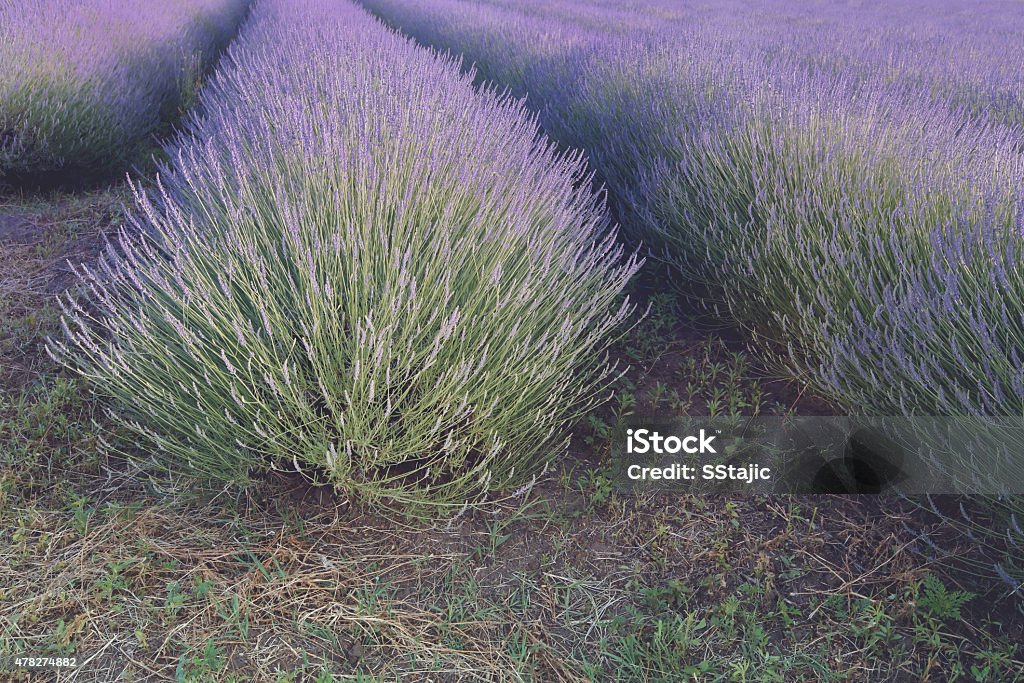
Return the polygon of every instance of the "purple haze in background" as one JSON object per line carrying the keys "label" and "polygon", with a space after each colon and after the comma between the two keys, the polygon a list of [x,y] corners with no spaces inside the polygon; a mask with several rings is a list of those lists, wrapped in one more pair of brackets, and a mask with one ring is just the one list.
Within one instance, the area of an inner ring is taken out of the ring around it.
{"label": "purple haze in background", "polygon": [[120,166],[138,142],[177,112],[179,106],[188,105],[203,71],[233,36],[250,0],[0,0],[0,176],[70,169],[86,171]]}

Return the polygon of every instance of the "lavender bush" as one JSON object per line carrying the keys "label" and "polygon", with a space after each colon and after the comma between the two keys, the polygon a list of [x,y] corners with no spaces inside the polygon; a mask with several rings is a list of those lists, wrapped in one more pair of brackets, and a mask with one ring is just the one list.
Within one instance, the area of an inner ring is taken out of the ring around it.
{"label": "lavender bush", "polygon": [[0,0],[0,151],[0,177],[63,171],[109,170],[123,164],[135,145],[162,124],[187,99],[203,69],[230,40],[245,12],[250,0],[43,0],[31,3],[14,0]]}
{"label": "lavender bush", "polygon": [[478,91],[456,61],[417,47],[352,4],[325,0],[262,0],[202,94],[201,111],[173,147],[157,193],[138,193],[138,215],[97,270],[81,268],[90,303],[66,302],[66,341],[53,341],[52,352],[93,381],[99,393],[120,401],[112,416],[152,446],[154,462],[173,471],[240,483],[269,468],[293,468],[371,501],[460,505],[489,490],[522,484],[565,445],[565,426],[594,402],[611,376],[603,355],[611,332],[634,311],[621,291],[640,263],[624,256],[579,154],[558,155],[520,103],[491,90]]}
{"label": "lavender bush", "polygon": [[[1024,253],[1024,88],[1021,35],[1024,19],[1018,3],[958,1],[851,4],[725,2],[699,6],[652,0],[632,4],[487,0],[363,0],[366,6],[425,43],[461,53],[487,77],[526,95],[552,137],[585,150],[608,189],[626,234],[677,268],[681,286],[708,285],[708,304],[728,311],[779,367],[857,414],[1024,416]],[[1003,541],[1020,548],[1020,499],[998,501],[1011,522]]]}

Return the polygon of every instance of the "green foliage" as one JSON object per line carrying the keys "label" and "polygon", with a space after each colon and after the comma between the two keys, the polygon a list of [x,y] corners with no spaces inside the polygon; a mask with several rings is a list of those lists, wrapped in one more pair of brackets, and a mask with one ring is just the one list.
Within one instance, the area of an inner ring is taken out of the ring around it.
{"label": "green foliage", "polygon": [[962,591],[949,591],[943,582],[934,575],[928,574],[920,583],[913,586],[911,592],[915,599],[917,608],[927,617],[941,621],[952,620],[959,620],[961,616],[961,607],[975,597],[973,593]]}

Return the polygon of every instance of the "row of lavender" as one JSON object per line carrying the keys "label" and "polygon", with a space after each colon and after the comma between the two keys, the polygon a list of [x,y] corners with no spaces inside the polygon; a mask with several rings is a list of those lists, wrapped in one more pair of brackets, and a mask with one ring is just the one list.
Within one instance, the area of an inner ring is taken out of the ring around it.
{"label": "row of lavender", "polygon": [[678,48],[693,41],[734,63],[738,61],[782,60],[829,78],[882,87],[912,87],[925,99],[987,119],[1014,125],[1024,124],[1024,61],[1020,57],[1019,39],[1024,23],[1017,0],[985,0],[981,4],[962,0],[901,0],[897,2],[833,2],[825,6],[815,2],[724,0],[714,3],[684,3],[677,0],[647,0],[625,3],[615,0],[553,0],[546,2],[511,0],[480,0],[459,8],[470,14],[514,11],[504,19],[518,23],[525,20],[539,32],[506,31],[515,48],[526,47],[534,57],[538,54],[537,36],[552,46],[554,37],[576,44],[581,38],[607,40],[610,35],[660,34]]}
{"label": "row of lavender", "polygon": [[138,195],[138,214],[98,269],[80,273],[92,294],[90,307],[66,300],[66,340],[52,342],[51,352],[92,380],[100,393],[118,400],[111,417],[153,447],[155,465],[182,473],[241,483],[270,468],[295,468],[370,501],[461,505],[488,490],[523,484],[564,445],[566,425],[603,393],[612,369],[602,359],[610,334],[634,309],[620,294],[640,263],[625,256],[579,154],[558,155],[520,103],[492,91],[477,91],[458,62],[419,47],[343,0],[261,0],[203,91],[200,109],[168,151],[172,164],[162,169],[159,192]]}
{"label": "row of lavender", "polygon": [[45,0],[30,3],[17,0],[0,0],[0,143],[0,178],[63,171],[95,171],[121,167],[137,145],[187,103],[204,69],[233,36],[248,7],[249,0]]}
{"label": "row of lavender", "polygon": [[[364,6],[426,44],[460,53],[484,76],[528,97],[547,132],[564,144],[585,149],[619,213],[624,235],[651,248],[681,273],[681,284],[707,283],[710,303],[730,310],[777,365],[852,411],[888,415],[1024,415],[1024,85],[1024,16],[1016,3],[912,2],[822,7],[819,3],[729,1],[711,6],[645,0],[625,6],[610,2],[471,0],[364,0]],[[1004,541],[1024,545],[1015,517]],[[1019,500],[1008,502],[1010,515],[1024,511]]]}
{"label": "row of lavender", "polygon": [[[391,0],[366,0],[365,5],[426,43],[460,52],[487,77],[528,96],[547,130],[561,142],[585,149],[608,187],[632,237],[645,240],[688,276],[715,284],[740,320],[789,350],[786,361],[793,372],[854,409],[890,414],[1024,414],[1024,368],[1019,360],[1024,342],[1024,293],[1019,265],[1024,129],[1009,124],[1011,108],[1000,94],[992,104],[1006,109],[994,120],[977,116],[978,98],[967,112],[946,96],[942,106],[921,89],[916,69],[909,80],[848,78],[807,67],[807,48],[798,61],[740,46],[742,35],[757,36],[792,21],[779,5],[762,14],[734,13],[730,32],[716,33],[723,21],[716,13],[680,36],[680,17],[666,19],[661,30],[642,12],[624,24],[621,8],[581,7],[566,19],[571,4],[518,3],[512,8],[468,0],[436,0],[412,5]],[[929,82],[928,93],[940,92],[941,73]],[[616,15],[601,22],[604,10]]]}

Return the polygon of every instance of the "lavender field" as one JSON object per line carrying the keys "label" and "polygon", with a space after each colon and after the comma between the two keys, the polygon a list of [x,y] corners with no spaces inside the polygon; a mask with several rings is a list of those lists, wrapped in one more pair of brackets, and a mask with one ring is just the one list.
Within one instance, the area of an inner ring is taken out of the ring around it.
{"label": "lavender field", "polygon": [[183,107],[190,106],[198,80],[234,34],[248,6],[248,0],[154,0],[123,3],[115,0],[41,0],[37,2],[0,1],[0,175],[0,179],[35,179],[49,175],[68,182],[89,182],[74,176],[121,170],[141,143]]}
{"label": "lavender field", "polygon": [[[1018,1],[360,0],[41,0],[0,0],[0,565],[0,678],[13,680],[674,682],[679,681],[1024,681],[1024,503],[1019,496],[946,496],[636,493],[618,487],[613,462],[626,423],[639,417],[949,416],[982,419],[1024,415],[1024,4]],[[1000,476],[971,460],[962,467],[995,491]],[[1011,444],[1009,475],[1024,469]]]}
{"label": "lavender field", "polygon": [[[768,365],[852,414],[896,415],[1019,416],[1024,412],[1024,252],[1024,85],[1021,41],[1024,17],[1019,3],[922,3],[837,3],[825,10],[820,3],[723,3],[710,7],[660,3],[514,3],[449,0],[421,3],[366,0],[380,17],[430,46],[460,53],[479,70],[481,80],[505,86],[531,104],[547,133],[567,146],[586,149],[629,243],[644,246],[666,264],[679,294],[736,321]],[[1024,514],[1021,500],[992,500],[1000,512],[995,535],[1006,539],[1016,555],[1024,541],[1017,519]],[[998,564],[996,570],[1014,591],[1021,583]]]}
{"label": "lavender field", "polygon": [[610,194],[628,239],[645,245],[678,270],[684,289],[699,281],[772,352],[781,348],[780,366],[850,410],[894,414],[1020,415],[1024,406],[1020,256],[1024,168],[1024,83],[1019,39],[1024,23],[1019,3],[984,3],[986,12],[968,11],[962,3],[877,3],[871,12],[854,2],[824,12],[821,3],[720,3],[708,9],[643,1],[624,11],[620,3],[495,3],[452,0],[425,3],[367,0],[367,7],[426,44],[460,53],[479,70],[481,79],[509,87],[539,112],[545,130],[565,145],[585,149]]}

